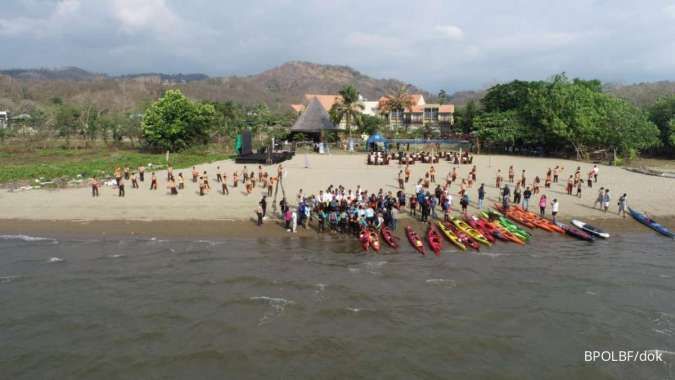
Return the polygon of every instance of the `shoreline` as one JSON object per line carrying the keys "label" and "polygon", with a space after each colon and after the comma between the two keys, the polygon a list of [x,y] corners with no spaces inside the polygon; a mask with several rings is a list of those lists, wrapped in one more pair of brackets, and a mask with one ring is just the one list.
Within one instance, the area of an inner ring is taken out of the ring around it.
{"label": "shoreline", "polygon": [[[166,171],[157,171],[160,191],[150,191],[148,179],[138,190],[127,186],[126,198],[117,197],[114,189],[107,186],[101,188],[101,198],[93,198],[87,187],[52,190],[35,190],[19,192],[0,191],[0,234],[6,231],[20,231],[19,225],[24,226],[26,231],[34,230],[39,225],[49,225],[56,230],[74,229],[78,231],[103,233],[102,228],[87,225],[109,226],[112,230],[126,233],[161,234],[161,229],[153,226],[165,224],[178,236],[187,231],[189,236],[220,235],[257,236],[254,220],[254,212],[264,190],[257,186],[251,195],[246,195],[242,186],[235,188],[231,186],[232,172],[241,172],[244,166],[227,160],[196,166],[200,171],[207,170],[214,190],[204,196],[199,196],[197,187],[189,180],[189,169],[174,169],[186,176],[185,190],[172,197],[164,190]],[[616,213],[616,201],[623,192],[628,193],[630,206],[653,217],[658,222],[672,229],[675,225],[675,211],[668,206],[675,205],[675,192],[671,191],[672,179],[645,175],[627,171],[619,167],[600,165],[599,181],[590,188],[584,186],[581,198],[566,195],[564,187],[565,179],[580,165],[582,173],[590,171],[590,164],[573,161],[547,158],[495,155],[474,155],[474,161],[478,174],[477,184],[467,190],[471,200],[468,213],[476,213],[476,194],[479,183],[485,183],[486,194],[485,207],[491,207],[498,200],[498,190],[495,186],[495,175],[499,168],[505,177],[509,165],[514,165],[516,176],[525,168],[530,183],[536,174],[543,178],[547,169],[559,165],[565,167],[559,183],[554,183],[550,189],[541,189],[551,199],[557,197],[560,202],[559,220],[566,222],[573,218],[602,226],[621,225],[622,220]],[[284,180],[286,195],[291,206],[295,207],[298,191],[302,189],[304,195],[315,194],[331,185],[343,185],[348,189],[363,188],[371,193],[379,191],[397,193],[396,177],[402,167],[395,163],[385,166],[367,166],[364,154],[331,155],[301,155],[283,163],[287,173]],[[600,186],[610,187],[613,197],[607,214],[592,206]],[[414,191],[417,179],[422,178],[431,165],[417,163],[411,167],[411,181],[404,186],[409,197]],[[230,195],[222,195],[214,178],[217,166],[229,175]],[[442,161],[435,165],[438,182],[442,182],[455,165]],[[454,182],[450,188],[453,199],[453,215],[457,215],[459,206],[458,185]],[[459,178],[465,178],[472,165],[458,165]],[[276,166],[262,166],[273,176],[276,172]],[[401,223],[407,223],[407,213],[401,213]],[[273,197],[268,199],[268,211],[272,210]],[[248,165],[248,171],[257,171],[257,165]],[[133,224],[133,229],[117,227],[125,224]],[[530,201],[531,208],[535,208],[537,197]],[[550,218],[550,204],[546,214]],[[48,228],[38,228],[48,232]],[[280,190],[277,203],[281,198]]]}
{"label": "shoreline", "polygon": [[[299,227],[296,233],[287,232],[280,220],[271,218],[259,228],[252,217],[250,220],[202,220],[196,219],[143,221],[145,220],[47,220],[25,219],[0,219],[0,236],[25,235],[53,238],[58,237],[81,238],[128,238],[132,237],[149,238],[191,239],[200,238],[223,239],[294,238],[315,238],[324,237],[337,239],[351,238],[349,234],[330,232],[319,233],[316,229],[316,221],[307,230]],[[634,233],[644,232],[652,233],[653,231],[628,216],[625,220],[616,218],[585,218],[584,221],[594,224],[612,234],[625,232]],[[405,240],[404,225],[410,225],[419,232],[424,230],[425,224],[406,215],[399,220],[399,227],[394,234]],[[659,218],[659,222],[665,225],[675,225],[675,216]],[[563,215],[560,219],[567,223],[571,218]],[[540,231],[545,236],[546,232]]]}

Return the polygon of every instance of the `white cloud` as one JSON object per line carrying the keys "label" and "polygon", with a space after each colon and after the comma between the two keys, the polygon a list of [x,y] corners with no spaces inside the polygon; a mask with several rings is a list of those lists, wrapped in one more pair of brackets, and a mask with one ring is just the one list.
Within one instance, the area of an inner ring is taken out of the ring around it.
{"label": "white cloud", "polygon": [[170,9],[165,0],[145,0],[141,1],[133,0],[114,0],[111,5],[115,19],[119,21],[122,31],[132,34],[136,32],[147,30],[163,33],[175,32],[181,21],[179,17]]}
{"label": "white cloud", "polygon": [[461,41],[464,37],[464,33],[462,29],[457,26],[453,25],[439,25],[434,28],[434,30],[440,37],[451,40],[456,41]]}
{"label": "white cloud", "polygon": [[670,18],[675,19],[675,3],[671,3],[673,4],[667,5],[664,9],[664,11]]}

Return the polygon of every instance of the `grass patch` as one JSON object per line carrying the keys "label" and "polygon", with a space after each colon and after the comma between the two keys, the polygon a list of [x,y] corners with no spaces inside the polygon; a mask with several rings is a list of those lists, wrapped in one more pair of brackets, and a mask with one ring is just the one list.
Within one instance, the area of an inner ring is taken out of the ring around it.
{"label": "grass patch", "polygon": [[[148,172],[151,170],[150,166],[163,168],[167,166],[165,154],[142,153],[132,149],[120,149],[105,147],[99,147],[90,149],[73,149],[53,148],[17,151],[7,148],[0,150],[0,183],[18,182],[39,179],[50,180],[58,178],[75,178],[79,176],[86,179],[96,174],[99,178],[112,175],[115,168],[129,166],[134,172],[139,165],[145,165]],[[191,167],[198,164],[227,159],[232,157],[231,153],[215,146],[194,148],[180,153],[171,153],[170,158],[171,164],[177,168]]]}

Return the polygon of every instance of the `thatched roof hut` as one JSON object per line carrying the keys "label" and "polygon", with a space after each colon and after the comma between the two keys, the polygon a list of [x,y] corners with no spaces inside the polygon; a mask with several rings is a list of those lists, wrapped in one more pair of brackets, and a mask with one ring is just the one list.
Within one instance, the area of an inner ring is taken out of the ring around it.
{"label": "thatched roof hut", "polygon": [[320,134],[325,131],[337,131],[338,129],[332,122],[329,115],[318,100],[314,97],[309,103],[304,111],[297,120],[295,124],[290,128],[291,132],[300,132],[306,134]]}

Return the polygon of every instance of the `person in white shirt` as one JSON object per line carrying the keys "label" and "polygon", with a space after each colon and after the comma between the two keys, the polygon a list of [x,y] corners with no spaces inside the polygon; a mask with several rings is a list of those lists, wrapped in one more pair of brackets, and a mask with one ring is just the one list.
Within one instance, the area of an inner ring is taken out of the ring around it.
{"label": "person in white shirt", "polygon": [[559,210],[559,203],[557,199],[553,199],[552,204],[552,218],[554,223],[556,223],[556,215],[558,214]]}
{"label": "person in white shirt", "polygon": [[594,165],[593,169],[592,170],[594,178],[594,182],[598,183],[597,182],[597,179],[599,171],[599,169],[597,165]]}

